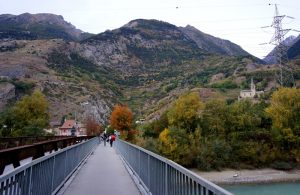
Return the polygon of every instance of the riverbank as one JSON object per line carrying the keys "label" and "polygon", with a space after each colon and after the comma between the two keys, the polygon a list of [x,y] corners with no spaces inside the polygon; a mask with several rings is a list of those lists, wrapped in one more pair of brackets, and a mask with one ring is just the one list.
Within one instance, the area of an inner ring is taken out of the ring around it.
{"label": "riverbank", "polygon": [[206,172],[200,171],[193,169],[192,171],[204,178],[214,183],[221,185],[244,184],[256,184],[267,183],[290,182],[299,182],[300,180],[300,170],[283,171],[271,169],[248,170],[232,170],[216,171]]}

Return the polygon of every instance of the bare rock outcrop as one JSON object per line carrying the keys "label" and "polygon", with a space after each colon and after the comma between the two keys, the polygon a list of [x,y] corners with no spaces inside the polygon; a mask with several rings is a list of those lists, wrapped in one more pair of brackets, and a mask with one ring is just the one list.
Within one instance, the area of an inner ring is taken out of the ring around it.
{"label": "bare rock outcrop", "polygon": [[15,86],[12,84],[8,83],[4,82],[6,83],[0,83],[0,111],[2,111],[10,99],[13,99],[15,96]]}

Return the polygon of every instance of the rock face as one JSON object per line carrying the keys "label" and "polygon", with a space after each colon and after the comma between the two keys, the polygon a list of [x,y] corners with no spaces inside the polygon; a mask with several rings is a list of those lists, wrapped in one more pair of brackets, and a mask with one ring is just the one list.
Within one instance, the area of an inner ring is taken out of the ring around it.
{"label": "rock face", "polygon": [[146,20],[139,19],[130,22],[126,25],[118,29],[111,31],[107,31],[85,40],[81,43],[80,54],[89,59],[100,66],[105,66],[120,71],[126,76],[131,75],[136,76],[147,73],[155,72],[158,70],[163,71],[171,65],[177,64],[184,60],[200,59],[202,54],[206,52],[198,48],[196,43],[185,35],[175,26],[171,24],[155,20]]}
{"label": "rock face", "polygon": [[185,26],[187,27],[180,27],[180,30],[191,39],[197,43],[198,47],[207,51],[211,53],[216,53],[225,55],[236,56],[244,56],[251,55],[248,53],[239,46],[227,40],[221,39],[204,33],[200,31],[194,27],[189,25]]}
{"label": "rock face", "polygon": [[222,73],[218,73],[218,74],[213,75],[211,79],[211,83],[212,82],[218,81],[224,78],[226,76]]}
{"label": "rock face", "polygon": [[15,98],[15,86],[9,83],[3,82],[5,83],[0,83],[0,111],[4,111],[3,110],[8,102],[10,100],[14,98]]}
{"label": "rock face", "polygon": [[108,103],[100,99],[95,99],[90,102],[86,102],[88,103],[83,105],[82,104],[83,112],[81,115],[81,116],[83,120],[89,116],[93,116],[94,117],[96,121],[98,121],[102,124],[108,123],[107,122],[108,119],[109,121],[110,114],[112,110],[111,109],[107,104]]}
{"label": "rock face", "polygon": [[164,22],[155,20],[145,20],[141,19],[137,20],[134,20],[120,28],[112,31],[107,31],[85,40],[82,42],[81,55],[91,60],[98,65],[110,66],[126,73],[144,69],[149,71],[150,65],[154,68],[158,68],[163,69],[164,66],[177,63],[183,61],[197,59],[201,59],[204,54],[210,53],[236,56],[245,55],[250,55],[239,46],[230,42],[230,41],[220,39],[206,34],[190,26],[183,28]]}

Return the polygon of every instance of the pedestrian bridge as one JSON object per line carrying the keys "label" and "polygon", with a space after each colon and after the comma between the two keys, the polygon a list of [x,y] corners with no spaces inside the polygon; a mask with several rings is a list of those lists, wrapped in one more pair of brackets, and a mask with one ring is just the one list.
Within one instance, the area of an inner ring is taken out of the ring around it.
{"label": "pedestrian bridge", "polygon": [[13,172],[0,176],[0,195],[31,194],[36,195],[47,194],[86,195],[136,195],[140,194],[167,195],[190,195],[194,194],[199,195],[231,195],[231,193],[212,183],[200,177],[194,173],[175,163],[158,155],[139,147],[120,140],[115,141],[114,146],[99,144],[97,137],[92,139],[66,148],[54,153],[35,160],[23,166],[16,168]]}

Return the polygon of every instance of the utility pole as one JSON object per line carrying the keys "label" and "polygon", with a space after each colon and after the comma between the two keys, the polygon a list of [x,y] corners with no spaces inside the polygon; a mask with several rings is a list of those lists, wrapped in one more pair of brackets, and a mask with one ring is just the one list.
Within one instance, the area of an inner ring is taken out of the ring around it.
{"label": "utility pole", "polygon": [[272,25],[271,26],[261,27],[264,28],[270,27],[274,28],[274,34],[271,40],[268,44],[271,44],[275,45],[275,51],[274,53],[278,69],[276,72],[276,80],[279,84],[281,86],[294,86],[294,82],[293,69],[288,63],[287,49],[288,49],[284,42],[285,38],[285,36],[288,32],[292,30],[293,29],[283,29],[282,26],[282,22],[284,18],[286,18],[295,19],[292,17],[284,15],[280,15],[279,13],[277,4],[273,4],[275,5],[275,13],[273,19]]}

